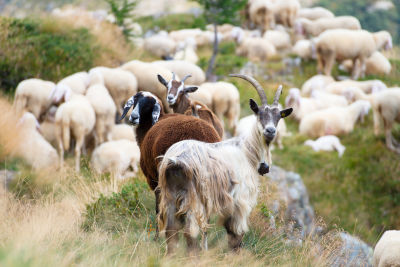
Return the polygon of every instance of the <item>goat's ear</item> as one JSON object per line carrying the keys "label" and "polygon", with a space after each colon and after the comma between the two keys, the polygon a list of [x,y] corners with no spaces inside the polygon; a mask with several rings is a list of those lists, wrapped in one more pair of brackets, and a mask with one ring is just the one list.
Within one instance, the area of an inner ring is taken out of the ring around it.
{"label": "goat's ear", "polygon": [[280,111],[281,118],[284,118],[288,116],[292,113],[293,109],[294,108],[288,108]]}
{"label": "goat's ear", "polygon": [[152,125],[154,125],[159,119],[160,114],[161,112],[161,108],[159,103],[156,103],[154,106],[152,113]]}
{"label": "goat's ear", "polygon": [[250,99],[249,104],[250,104],[250,108],[252,109],[255,114],[258,114],[259,109],[257,103],[252,99]]}
{"label": "goat's ear", "polygon": [[159,74],[157,76],[160,83],[164,85],[166,88],[168,85],[168,84],[164,78]]}
{"label": "goat's ear", "polygon": [[197,91],[198,87],[187,87],[185,88],[184,89],[184,93],[192,93],[196,91]]}

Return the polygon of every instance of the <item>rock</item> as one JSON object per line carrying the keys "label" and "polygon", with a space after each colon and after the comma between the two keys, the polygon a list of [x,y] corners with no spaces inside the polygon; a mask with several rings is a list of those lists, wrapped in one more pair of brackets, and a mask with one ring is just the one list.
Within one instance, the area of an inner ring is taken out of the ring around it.
{"label": "rock", "polygon": [[0,186],[4,186],[3,187],[8,189],[11,182],[16,176],[17,174],[17,172],[8,170],[0,170]]}
{"label": "rock", "polygon": [[364,242],[356,237],[344,232],[340,232],[339,236],[342,242],[342,246],[339,249],[338,254],[334,256],[333,262],[331,266],[335,267],[344,266],[372,266],[373,249]]}

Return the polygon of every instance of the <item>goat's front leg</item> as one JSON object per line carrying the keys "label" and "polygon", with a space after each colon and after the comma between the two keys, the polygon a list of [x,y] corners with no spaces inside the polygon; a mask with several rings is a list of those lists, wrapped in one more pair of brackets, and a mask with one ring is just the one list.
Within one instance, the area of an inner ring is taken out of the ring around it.
{"label": "goat's front leg", "polygon": [[224,225],[228,235],[228,244],[231,249],[236,252],[238,252],[242,246],[242,240],[244,235],[242,234],[237,234],[234,227],[234,221],[231,216],[225,220]]}

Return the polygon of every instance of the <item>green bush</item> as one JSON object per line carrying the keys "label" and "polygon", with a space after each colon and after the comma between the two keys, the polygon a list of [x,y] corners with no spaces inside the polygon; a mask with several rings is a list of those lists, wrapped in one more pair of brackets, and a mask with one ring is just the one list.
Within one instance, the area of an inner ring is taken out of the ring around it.
{"label": "green bush", "polygon": [[170,31],[191,28],[198,28],[205,29],[207,23],[202,16],[197,17],[191,14],[172,14],[170,15],[162,16],[158,18],[154,18],[153,16],[140,17],[137,21],[142,27],[144,32],[151,30],[157,30],[161,29],[169,32]]}
{"label": "green bush", "polygon": [[0,87],[7,92],[12,92],[21,80],[33,77],[56,81],[66,76],[75,72],[88,69],[92,67],[94,58],[98,55],[99,49],[95,44],[93,38],[87,29],[82,28],[78,29],[71,29],[66,25],[62,25],[58,22],[50,20],[5,18],[0,18]]}
{"label": "green bush", "polygon": [[86,231],[92,230],[96,226],[111,232],[120,231],[125,228],[134,225],[133,220],[134,218],[138,218],[141,213],[145,208],[140,200],[140,195],[147,190],[147,184],[136,179],[133,183],[124,185],[119,193],[113,193],[109,196],[100,195],[99,199],[95,202],[86,206],[86,213],[85,220],[82,226]]}

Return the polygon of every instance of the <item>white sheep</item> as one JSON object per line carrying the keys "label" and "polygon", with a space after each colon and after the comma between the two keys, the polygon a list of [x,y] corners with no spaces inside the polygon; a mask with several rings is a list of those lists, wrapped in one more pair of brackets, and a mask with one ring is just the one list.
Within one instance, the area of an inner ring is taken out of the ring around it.
{"label": "white sheep", "polygon": [[105,141],[110,141],[111,137],[110,133],[112,128],[114,124],[116,112],[116,107],[114,102],[106,87],[104,85],[104,81],[103,77],[101,73],[97,71],[92,71],[90,74],[91,83],[86,93],[86,97],[92,106],[96,116],[95,128],[94,129],[95,146],[99,145]]}
{"label": "white sheep", "polygon": [[[205,105],[209,108],[212,109],[213,105],[213,97],[209,89],[207,91],[208,83],[204,83],[203,86],[198,86],[198,90],[195,91],[195,92],[188,94],[189,99],[193,101],[197,101]],[[186,85],[189,87],[191,87],[191,85]]]}
{"label": "white sheep", "polygon": [[143,48],[147,51],[158,57],[172,56],[175,52],[177,46],[177,42],[175,41],[167,35],[158,34],[147,38],[145,38]]}
{"label": "white sheep", "polygon": [[57,106],[51,106],[49,110],[47,112],[42,123],[40,123],[40,132],[45,139],[55,148],[57,148],[57,139],[56,134],[55,115],[57,110]]}
{"label": "white sheep", "polygon": [[[80,171],[80,161],[81,149],[83,149],[85,137],[91,133],[95,125],[96,116],[92,106],[89,101],[85,96],[78,94],[74,94],[70,88],[65,85],[61,85],[57,90],[55,97],[60,95],[67,101],[62,104],[58,108],[55,116],[56,130],[60,161],[60,165],[62,166],[64,161],[64,150],[69,150],[70,142],[70,135],[72,134],[76,142],[75,145],[75,167],[76,171]],[[68,98],[64,96],[68,94]]]}
{"label": "white sheep", "polygon": [[[141,61],[137,60],[132,61],[128,62],[121,66],[122,69],[129,71],[134,74],[137,79],[138,85],[138,91],[148,91],[160,98],[163,104],[165,112],[171,112],[168,104],[166,99],[167,91],[165,87],[158,82],[157,75],[160,75],[166,79],[171,80],[172,78],[172,74],[167,68],[163,67],[146,62]],[[179,79],[178,74],[176,79]]]}
{"label": "white sheep", "polygon": [[325,105],[328,105],[325,103],[329,103],[328,106],[346,106],[350,103],[355,102],[353,101],[349,102],[347,98],[345,96],[333,94],[323,91],[317,90],[313,90],[310,95],[310,97],[316,99]]}
{"label": "white sheep", "polygon": [[335,82],[335,80],[330,76],[322,75],[318,74],[308,79],[302,86],[301,91],[302,95],[307,96],[309,96],[313,90],[325,90],[325,87],[329,84]]}
{"label": "white sheep", "polygon": [[257,0],[253,1],[249,1],[247,8],[248,15],[248,19],[254,24],[258,26],[264,31],[271,28],[275,25],[275,17],[273,9],[273,1],[269,0]]}
{"label": "white sheep", "polygon": [[[366,61],[366,67],[365,74],[368,75],[388,75],[391,71],[391,64],[389,60],[380,52],[379,51],[375,51]],[[351,72],[353,68],[353,62],[350,60],[346,60],[340,65],[341,69],[347,71],[347,72]]]}
{"label": "white sheep", "polygon": [[315,43],[311,40],[298,40],[292,48],[292,53],[303,59],[307,60],[316,58]]}
{"label": "white sheep", "polygon": [[129,140],[133,142],[136,142],[135,132],[132,129],[132,127],[126,124],[115,124],[112,129],[111,132],[111,139],[115,141],[115,140],[119,140],[124,139]]}
{"label": "white sheep", "polygon": [[339,16],[341,17],[327,18],[321,18],[313,21],[303,18],[298,19],[295,24],[296,33],[302,35],[306,35],[317,36],[327,30],[334,29],[342,29],[359,30],[361,29],[361,25],[358,19],[352,16]]}
{"label": "white sheep", "polygon": [[332,82],[327,85],[326,84],[325,91],[327,92],[335,94],[343,94],[347,90],[346,89],[351,87],[360,89],[362,92],[367,93],[374,93],[388,89],[387,88],[387,87],[382,81],[378,80],[357,81],[351,80],[344,80],[342,81],[338,81]]}
{"label": "white sheep", "polygon": [[392,267],[400,265],[400,230],[386,230],[382,236],[379,240],[375,247],[373,257],[373,267]]}
{"label": "white sheep", "polygon": [[196,42],[193,38],[189,38],[183,43],[178,45],[177,51],[173,57],[174,60],[182,60],[193,63],[193,64],[197,64],[199,58],[196,52]]}
{"label": "white sheep", "polygon": [[16,156],[23,158],[32,168],[36,170],[58,168],[58,161],[57,152],[44,138],[37,130],[40,130],[40,126],[37,120],[33,114],[27,111],[21,118],[18,123],[18,127],[21,133],[20,140],[18,145],[13,153]]}
{"label": "white sheep", "polygon": [[357,79],[359,77],[364,75],[365,71],[365,60],[369,57],[376,51],[386,47],[386,48],[391,47],[391,36],[385,32],[370,33],[369,31],[361,30],[333,29],[335,30],[328,30],[321,34],[319,37],[316,45],[318,58],[318,71],[320,72],[324,71],[325,75],[330,75],[334,64],[335,60],[342,61],[348,59],[353,60],[353,79]]}
{"label": "white sheep", "polygon": [[130,72],[123,69],[117,68],[99,67],[95,67],[88,72],[90,73],[94,71],[99,72],[102,74],[104,80],[104,84],[108,90],[109,93],[113,99],[118,112],[122,115],[122,109],[127,99],[128,99],[137,92],[138,88],[138,82],[137,77]]}
{"label": "white sheep", "polygon": [[333,135],[325,135],[327,136],[322,136],[315,140],[311,140],[311,139],[305,141],[303,145],[310,146],[315,152],[322,151],[332,151],[336,150],[338,152],[338,156],[341,158],[345,150],[345,146],[343,146],[340,142],[339,138]]}
{"label": "white sheep", "polygon": [[58,82],[58,84],[63,83],[67,85],[75,93],[84,95],[88,86],[89,86],[90,81],[89,74],[86,72],[80,72],[73,74],[64,78]]}
{"label": "white sheep", "polygon": [[[94,150],[92,155],[91,162],[92,167],[96,172],[100,174],[105,173],[110,173],[114,177],[118,179],[128,178],[136,175],[138,171],[138,165],[140,158],[140,151],[138,145],[130,140],[122,139],[123,140],[109,141],[104,143],[99,146]],[[127,171],[131,168],[132,170],[131,172]]]}
{"label": "white sheep", "polygon": [[293,27],[297,16],[297,14],[301,6],[298,0],[281,0],[279,1],[274,1],[272,7],[274,14],[276,23],[280,23],[287,27]]}
{"label": "white sheep", "polygon": [[237,55],[246,57],[253,61],[265,61],[276,55],[277,53],[276,49],[272,43],[271,43],[267,40],[263,38],[259,38],[256,37],[252,38],[245,38],[240,44],[238,48],[237,46],[236,53]]}
{"label": "white sheep", "polygon": [[17,114],[21,114],[25,111],[31,112],[39,121],[40,118],[50,106],[51,102],[51,95],[56,86],[53,82],[41,80],[42,79],[31,78],[33,79],[28,79],[21,82],[18,85],[15,92],[14,103],[13,105],[15,109]]}
{"label": "white sheep", "polygon": [[172,72],[176,73],[179,77],[185,77],[185,75],[189,74],[192,76],[187,79],[187,83],[190,84],[196,85],[200,85],[205,82],[205,74],[203,70],[201,68],[194,64],[186,61],[174,60],[163,61],[159,60],[161,61],[155,61],[151,63],[165,68]]}
{"label": "white sheep", "polygon": [[304,135],[314,138],[319,137],[326,135],[335,135],[337,136],[349,133],[353,131],[356,121],[361,117],[367,115],[369,110],[371,106],[369,102],[364,100],[359,100],[350,105],[346,107],[334,107],[317,111],[307,115],[303,117],[300,123],[299,128],[299,132]]}
{"label": "white sheep", "polygon": [[264,33],[263,38],[267,40],[273,45],[274,45],[276,49],[281,50],[289,49],[291,46],[291,41],[290,37],[288,33],[284,31],[273,30],[269,30]]}
{"label": "white sheep", "polygon": [[335,17],[333,13],[329,10],[325,8],[321,7],[314,7],[312,8],[301,8],[298,12],[298,17],[301,18],[305,18],[311,20],[316,20],[322,18],[331,18]]}

